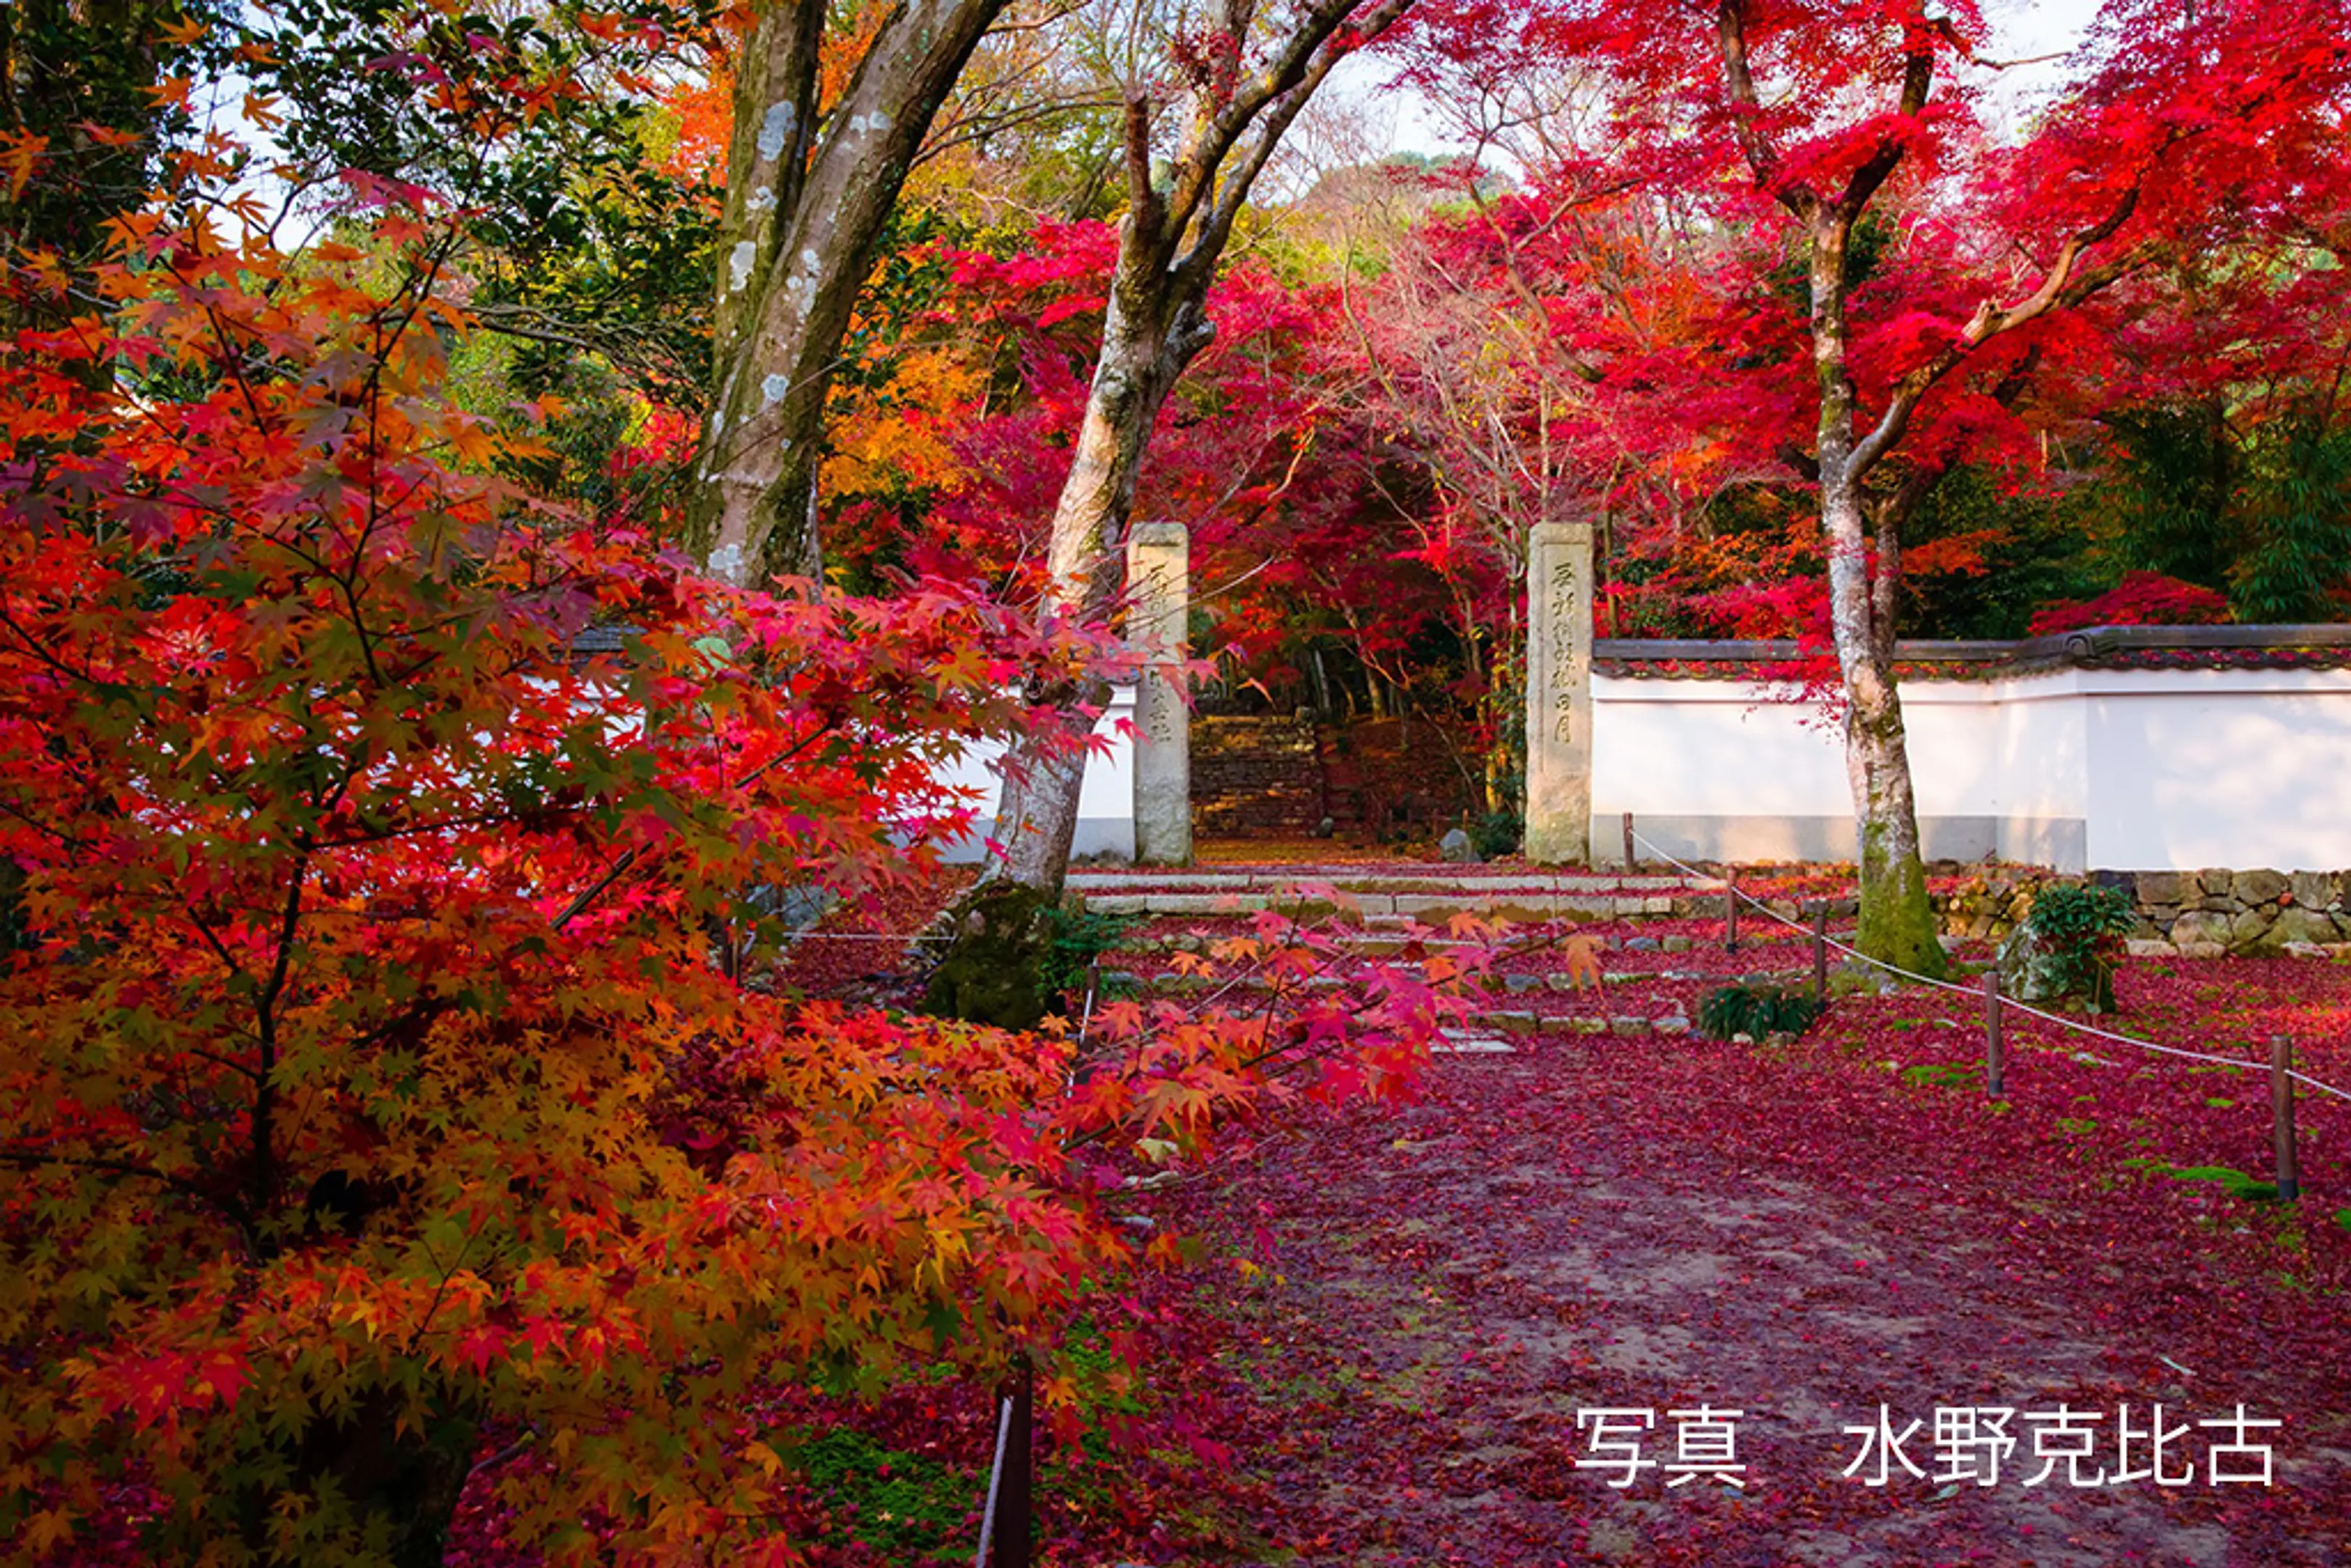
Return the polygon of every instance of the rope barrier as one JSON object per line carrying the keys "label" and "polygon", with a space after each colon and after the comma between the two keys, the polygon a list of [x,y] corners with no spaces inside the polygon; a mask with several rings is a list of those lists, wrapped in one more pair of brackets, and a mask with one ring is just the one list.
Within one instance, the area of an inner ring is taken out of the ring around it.
{"label": "rope barrier", "polygon": [[834,933],[809,931],[793,934],[784,939],[789,943],[809,940],[883,941],[904,944],[948,941],[948,936],[918,934],[896,935],[883,933]]}
{"label": "rope barrier", "polygon": [[[1729,878],[1718,876],[1684,862],[1635,831],[1633,837],[1658,859],[1701,882],[1716,883],[1767,918],[1806,936],[1814,936],[1827,946],[1851,958],[1922,986],[1945,990],[1975,1000],[1978,994],[1966,987],[1917,974],[1876,957],[1830,937],[1812,932],[1743,891]],[[2259,1068],[2259,1062],[2163,1045],[2087,1025],[2003,996],[2001,1004],[2061,1029],[2166,1055],[2242,1069]],[[2335,1098],[2351,1102],[2351,1093],[2292,1069],[2287,1075],[2294,1081]]]}

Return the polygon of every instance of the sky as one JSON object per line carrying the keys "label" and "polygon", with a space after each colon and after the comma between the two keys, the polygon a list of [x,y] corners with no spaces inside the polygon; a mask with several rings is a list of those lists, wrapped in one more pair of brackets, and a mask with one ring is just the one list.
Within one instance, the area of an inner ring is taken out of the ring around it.
{"label": "sky", "polygon": [[[1993,31],[1990,53],[1994,58],[2019,59],[2062,53],[2080,44],[2095,16],[2100,0],[1982,0],[1986,19]],[[1455,150],[1427,103],[1410,94],[1381,94],[1385,68],[1359,56],[1343,64],[1323,90],[1348,103],[1364,104],[1379,95],[1377,120],[1392,137],[1391,152],[1439,155]],[[2063,60],[2052,60],[2000,72],[1993,95],[2008,115],[2020,115],[2064,78]]]}

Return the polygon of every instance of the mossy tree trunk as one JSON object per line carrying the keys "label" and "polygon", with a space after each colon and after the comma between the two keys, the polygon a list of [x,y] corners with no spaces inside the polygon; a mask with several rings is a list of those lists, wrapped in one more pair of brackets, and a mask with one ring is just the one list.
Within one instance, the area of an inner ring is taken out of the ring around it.
{"label": "mossy tree trunk", "polygon": [[[1818,413],[1811,475],[1818,483],[1828,564],[1832,629],[1847,704],[1845,738],[1855,814],[1861,908],[1858,947],[1869,956],[1932,977],[1946,970],[1928,897],[1894,663],[1902,521],[1917,494],[1905,480],[1876,506],[1877,527],[1872,540],[1865,486],[1900,444],[1922,399],[1990,340],[2111,286],[2136,264],[2130,248],[2089,266],[2085,255],[2111,240],[2137,210],[2138,186],[2123,188],[2105,217],[2064,237],[2036,287],[2012,305],[1985,297],[1964,325],[1928,358],[1894,378],[1874,419],[1863,420],[1849,361],[1848,303],[1855,281],[1848,252],[1855,225],[1907,155],[1907,141],[1890,132],[1866,146],[1838,184],[1819,184],[1792,171],[1776,141],[1747,53],[1750,0],[1719,0],[1715,22],[1733,134],[1758,185],[1800,222],[1809,260],[1809,321]],[[1923,24],[1911,33],[1889,123],[1913,125],[1926,110],[1934,73],[1937,34]]]}
{"label": "mossy tree trunk", "polygon": [[[1290,12],[1263,15],[1246,2],[1227,7],[1220,40],[1235,66],[1228,79],[1154,107],[1155,81],[1138,79],[1129,88],[1123,115],[1127,194],[1098,360],[1071,462],[1051,524],[1042,613],[1099,622],[1113,615],[1123,594],[1126,535],[1144,457],[1161,407],[1191,361],[1214,340],[1206,299],[1245,203],[1291,123],[1342,57],[1392,26],[1409,0],[1315,0]],[[1004,848],[961,907],[945,966],[964,965],[979,933],[1004,953],[1002,920],[987,920],[979,906],[996,883],[1026,887],[1040,909],[1060,902],[1076,822],[1085,759],[1065,748],[1016,746],[1008,758],[994,837]],[[1052,695],[1069,727],[1081,730],[1108,696],[1106,684],[1090,681]],[[1189,113],[1170,158],[1158,110],[1175,107]],[[1034,925],[1024,967],[1040,973],[1050,932]]]}

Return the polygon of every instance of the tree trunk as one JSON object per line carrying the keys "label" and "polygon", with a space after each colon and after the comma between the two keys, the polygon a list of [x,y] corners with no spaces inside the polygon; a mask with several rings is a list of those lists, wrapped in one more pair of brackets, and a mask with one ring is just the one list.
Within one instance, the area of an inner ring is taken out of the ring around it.
{"label": "tree trunk", "polygon": [[1846,699],[1845,731],[1846,758],[1856,821],[1861,904],[1856,947],[1874,957],[1917,974],[1940,978],[1946,968],[1926,887],[1901,704],[1895,676],[1891,578],[1898,563],[1881,561],[1878,583],[1871,580],[1860,498],[1842,468],[1834,483],[1824,461],[1822,486],[1824,527],[1829,536],[1832,624]]}
{"label": "tree trunk", "polygon": [[711,413],[687,507],[687,539],[714,575],[748,587],[781,575],[820,581],[821,556],[814,516],[826,403],[848,322],[905,177],[934,120],[977,42],[1008,0],[912,0],[893,9],[860,60],[841,98],[818,125],[818,55],[829,8],[820,0],[762,0],[738,61],[726,204],[721,217]]}
{"label": "tree trunk", "polygon": [[[1128,199],[1104,320],[1102,344],[1071,463],[1052,521],[1042,614],[1099,623],[1110,618],[1123,588],[1124,541],[1143,458],[1157,413],[1186,367],[1214,339],[1204,304],[1240,209],[1287,129],[1343,52],[1384,32],[1409,0],[1384,0],[1360,16],[1363,0],[1311,0],[1294,16],[1260,68],[1240,70],[1226,90],[1196,94],[1193,120],[1162,173],[1150,100],[1139,91],[1127,99],[1124,130]],[[955,915],[956,939],[941,966],[958,964],[977,939],[1004,940],[1006,933],[987,930],[983,904],[1009,907],[1001,892],[1008,884],[1026,891],[1036,925],[1023,936],[1040,962],[1048,935],[1044,912],[1058,905],[1074,832],[1085,759],[1081,751],[1020,742],[1008,753],[995,831],[1001,852]],[[1046,695],[1074,728],[1107,700],[1107,686],[1097,680]],[[1252,6],[1228,7],[1226,35],[1237,61],[1246,53]],[[1332,37],[1353,17],[1356,36],[1335,44]]]}
{"label": "tree trunk", "polygon": [[[1125,537],[1144,449],[1158,413],[1183,370],[1214,335],[1197,302],[1186,298],[1166,312],[1152,256],[1139,254],[1123,231],[1118,269],[1105,319],[1102,350],[1089,395],[1074,455],[1052,521],[1044,614],[1095,623],[1108,621],[1123,596]],[[1083,752],[1017,745],[1008,759],[995,833],[1004,851],[987,874],[1031,888],[1049,902],[1058,899],[1068,865],[1085,761]],[[1099,711],[1110,696],[1107,683],[1094,682],[1053,696],[1061,712]]]}
{"label": "tree trunk", "polygon": [[1876,577],[1873,578],[1855,438],[1855,391],[1846,368],[1845,252],[1852,219],[1843,209],[1821,209],[1813,219],[1811,269],[1815,374],[1820,395],[1817,450],[1823,526],[1827,549],[1832,631],[1846,698],[1846,759],[1855,813],[1860,910],[1856,947],[1876,959],[1931,978],[1947,970],[1926,885],[1902,715],[1894,666],[1899,519],[1890,519]]}
{"label": "tree trunk", "polygon": [[375,1388],[360,1395],[347,1416],[313,1416],[298,1437],[283,1440],[282,1454],[292,1477],[287,1487],[252,1486],[239,1500],[240,1528],[246,1549],[264,1562],[298,1561],[271,1553],[271,1538],[286,1520],[281,1511],[290,1496],[304,1509],[316,1508],[321,1493],[329,1493],[351,1511],[354,1526],[380,1525],[392,1568],[437,1568],[444,1559],[446,1539],[476,1455],[482,1427],[471,1414],[445,1408],[423,1426],[400,1427],[404,1401],[395,1393]]}

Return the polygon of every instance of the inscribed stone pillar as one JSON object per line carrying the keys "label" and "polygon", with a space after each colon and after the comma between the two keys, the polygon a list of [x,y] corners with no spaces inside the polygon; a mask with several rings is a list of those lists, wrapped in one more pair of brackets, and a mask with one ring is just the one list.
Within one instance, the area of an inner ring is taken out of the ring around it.
{"label": "inscribed stone pillar", "polygon": [[1590,523],[1540,523],[1531,532],[1528,580],[1529,606],[1526,693],[1527,757],[1524,847],[1529,860],[1539,864],[1589,863],[1592,739],[1591,688],[1593,534]]}
{"label": "inscribed stone pillar", "polygon": [[1150,659],[1139,675],[1134,724],[1134,817],[1136,861],[1145,863],[1178,865],[1189,863],[1192,853],[1189,754],[1189,712],[1179,666],[1185,655],[1188,606],[1188,529],[1180,523],[1158,522],[1134,526],[1128,543],[1129,637]]}

